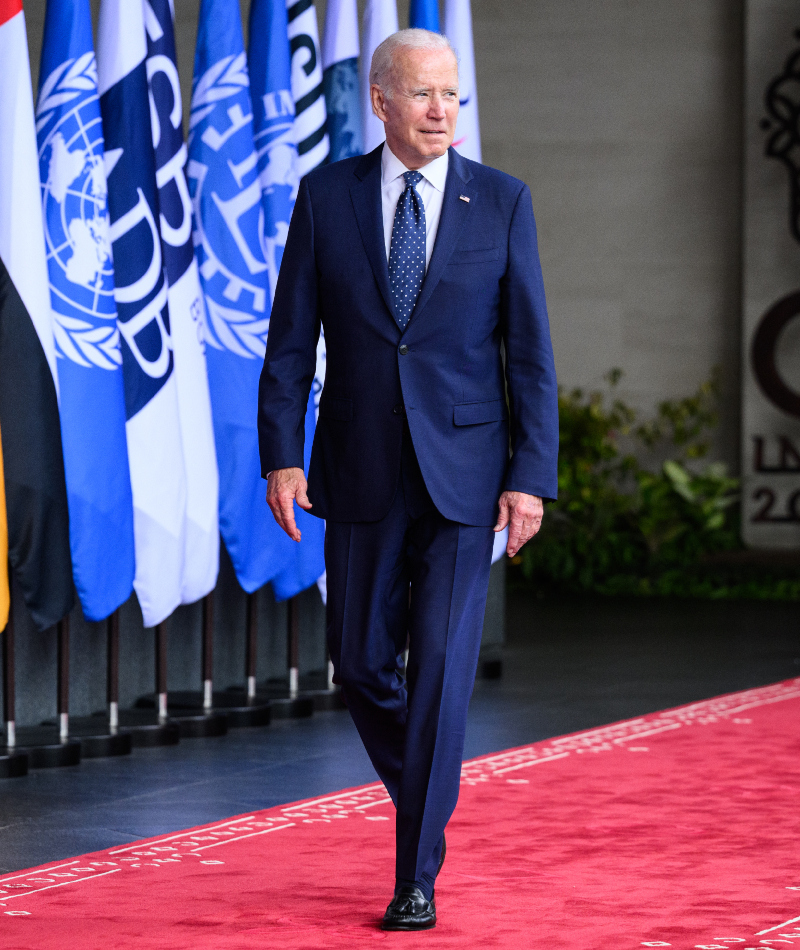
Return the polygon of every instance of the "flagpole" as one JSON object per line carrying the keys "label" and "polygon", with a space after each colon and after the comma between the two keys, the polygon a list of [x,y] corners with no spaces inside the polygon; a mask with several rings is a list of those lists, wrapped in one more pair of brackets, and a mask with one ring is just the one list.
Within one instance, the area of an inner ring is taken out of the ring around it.
{"label": "flagpole", "polygon": [[3,669],[3,717],[5,725],[5,749],[0,754],[0,777],[21,777],[27,774],[29,761],[26,753],[17,751],[16,746],[15,713],[15,672],[13,602],[9,607],[7,626],[0,634],[3,641],[2,653]]}
{"label": "flagpole", "polygon": [[158,717],[161,722],[165,722],[168,717],[167,672],[167,644],[166,623],[163,621],[155,626],[155,688]]}
{"label": "flagpole", "polygon": [[[167,648],[168,644],[167,625],[165,620],[155,626],[155,706],[159,724],[165,724],[170,721],[177,724],[181,738],[207,737],[222,736],[228,732],[228,718],[225,713],[212,708],[206,709],[204,705],[198,708],[194,703],[186,704],[186,694],[177,694],[178,702],[170,715],[167,683],[168,661]],[[148,697],[136,704],[142,707],[149,705]]]}
{"label": "flagpole", "polygon": [[213,667],[214,655],[213,632],[213,590],[202,599],[202,651],[203,707],[204,711],[210,712],[213,706]]}
{"label": "flagpole", "polygon": [[[266,693],[258,694],[270,700],[272,719],[303,718],[313,715],[314,709],[313,699],[303,696],[298,696],[296,688],[294,694],[284,683],[267,681],[266,686]],[[258,623],[257,591],[247,597],[246,639],[247,643],[247,674],[248,690],[255,688],[256,670],[256,658]],[[288,614],[287,623],[291,624],[291,598],[287,603]]]}
{"label": "flagpole", "polygon": [[296,595],[287,601],[287,652],[289,683],[289,698],[297,698],[299,686],[299,618],[298,599]]}
{"label": "flagpole", "polygon": [[245,667],[247,698],[249,702],[255,700],[256,696],[257,657],[258,591],[254,591],[246,596],[246,646]]}
{"label": "flagpole", "polygon": [[115,610],[107,620],[107,698],[109,725],[112,733],[116,733],[119,727],[119,611]]}
{"label": "flagpole", "polygon": [[69,615],[65,615],[57,624],[57,704],[59,735],[59,740],[63,745],[69,741]]}

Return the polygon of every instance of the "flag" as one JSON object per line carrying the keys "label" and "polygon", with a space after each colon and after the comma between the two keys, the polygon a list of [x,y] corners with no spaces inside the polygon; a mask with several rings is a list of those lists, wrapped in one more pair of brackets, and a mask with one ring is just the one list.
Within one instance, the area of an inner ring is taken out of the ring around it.
{"label": "flag", "polygon": [[409,23],[411,28],[419,28],[438,33],[440,32],[439,7],[439,0],[411,0],[409,12]]}
{"label": "flag", "polygon": [[142,0],[101,0],[97,51],[100,100],[105,137],[105,159],[114,264],[115,296],[121,340],[126,411],[126,431],[133,498],[136,569],[134,584],[146,627],[154,626],[169,616],[182,600],[186,487],[166,285],[158,226],[159,212],[146,65],[146,42]]}
{"label": "flag", "polygon": [[187,155],[182,126],[182,103],[177,67],[171,0],[145,0],[144,12],[147,37],[147,74],[150,87],[153,142],[155,151],[161,243],[167,281],[170,324],[187,495],[181,601],[186,604],[199,600],[215,587],[219,567],[218,476],[205,352],[205,308],[192,239],[192,206],[185,174]]}
{"label": "flag", "polygon": [[367,0],[363,18],[363,40],[361,45],[362,53],[360,67],[360,84],[361,88],[364,146],[365,153],[370,152],[385,140],[384,124],[373,114],[371,102],[369,75],[373,53],[378,45],[390,35],[398,31],[398,20],[395,0]]}
{"label": "flag", "polygon": [[286,0],[291,62],[291,88],[295,106],[294,132],[298,150],[297,173],[299,178],[328,160],[330,147],[327,131],[327,121],[316,13],[313,0]]}
{"label": "flag", "polygon": [[253,135],[253,116],[238,0],[201,0],[190,117],[188,179],[194,210],[194,240],[208,315],[207,361],[220,480],[219,527],[241,586],[248,594],[260,588],[279,572],[294,544],[277,525],[265,501],[265,487],[260,475],[256,421],[258,384],[266,346],[270,301],[270,281],[264,235],[264,210],[258,164]]}
{"label": "flag", "polygon": [[0,632],[5,629],[9,618],[10,596],[8,570],[8,538],[4,476],[2,446],[2,433],[0,429]]}
{"label": "flag", "polygon": [[470,0],[445,0],[445,34],[459,55],[459,90],[460,106],[453,146],[465,157],[480,162],[481,150],[474,51]]}
{"label": "flag", "polygon": [[110,242],[103,139],[89,0],[47,0],[37,111],[38,162],[60,400],[60,417],[69,510],[70,538],[74,581],[86,620],[101,621],[127,600],[133,590],[134,564],[133,511],[125,431],[125,405]]}
{"label": "flag", "polygon": [[[296,199],[298,179],[294,103],[291,88],[292,77],[290,43],[287,30],[288,16],[284,0],[253,0],[250,10],[248,58],[254,134],[263,204],[263,251],[269,276],[270,306],[274,293],[292,211]],[[293,596],[313,584],[324,570],[324,523],[298,508],[296,512],[297,523],[302,533],[302,540],[287,547],[282,537],[276,547],[281,553],[280,563],[273,570],[271,578],[276,599],[281,600]],[[306,472],[315,426],[316,392],[312,390],[306,417]],[[265,484],[261,481],[262,508]],[[269,530],[274,533],[277,524]]]}
{"label": "flag", "polygon": [[2,429],[9,558],[36,626],[41,630],[52,626],[70,611],[74,599],[69,541],[69,523],[62,453],[55,360],[39,188],[36,136],[25,22],[21,0],[0,0],[0,425]]}
{"label": "flag", "polygon": [[249,21],[248,67],[253,115],[253,131],[264,210],[263,251],[269,280],[270,302],[274,295],[278,274],[298,187],[297,159],[298,155],[294,132],[295,110],[291,89],[291,59],[287,28],[287,15],[285,0],[252,0]]}
{"label": "flag", "polygon": [[356,0],[328,0],[326,12],[322,49],[323,80],[330,144],[330,162],[362,154],[363,150],[362,122],[358,76],[359,41],[358,34],[358,20]]}

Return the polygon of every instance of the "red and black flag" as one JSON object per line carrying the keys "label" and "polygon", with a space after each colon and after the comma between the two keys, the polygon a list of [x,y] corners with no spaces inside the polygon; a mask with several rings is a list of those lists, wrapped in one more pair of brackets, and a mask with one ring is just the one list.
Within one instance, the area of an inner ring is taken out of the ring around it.
{"label": "red and black flag", "polygon": [[73,600],[68,514],[59,417],[56,372],[42,216],[31,80],[22,0],[0,0],[0,425],[4,468],[9,560],[28,607],[39,630],[52,626],[72,608]]}

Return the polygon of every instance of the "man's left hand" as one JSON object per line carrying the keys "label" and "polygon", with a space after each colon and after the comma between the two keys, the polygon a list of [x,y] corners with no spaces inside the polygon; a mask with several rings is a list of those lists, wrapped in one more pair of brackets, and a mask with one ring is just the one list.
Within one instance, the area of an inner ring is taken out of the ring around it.
{"label": "man's left hand", "polygon": [[541,497],[520,492],[512,491],[504,491],[499,500],[499,516],[494,531],[499,532],[509,525],[509,534],[506,552],[509,557],[515,556],[522,546],[539,532],[543,516],[543,503]]}

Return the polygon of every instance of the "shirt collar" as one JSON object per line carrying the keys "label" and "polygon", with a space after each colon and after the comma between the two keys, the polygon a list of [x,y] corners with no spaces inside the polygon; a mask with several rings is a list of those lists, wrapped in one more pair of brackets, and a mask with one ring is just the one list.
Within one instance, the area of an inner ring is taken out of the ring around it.
{"label": "shirt collar", "polygon": [[[448,152],[419,169],[420,174],[434,187],[444,193],[449,161],[449,149]],[[384,186],[408,170],[389,148],[388,144],[384,143],[381,158],[381,169],[382,183]]]}

